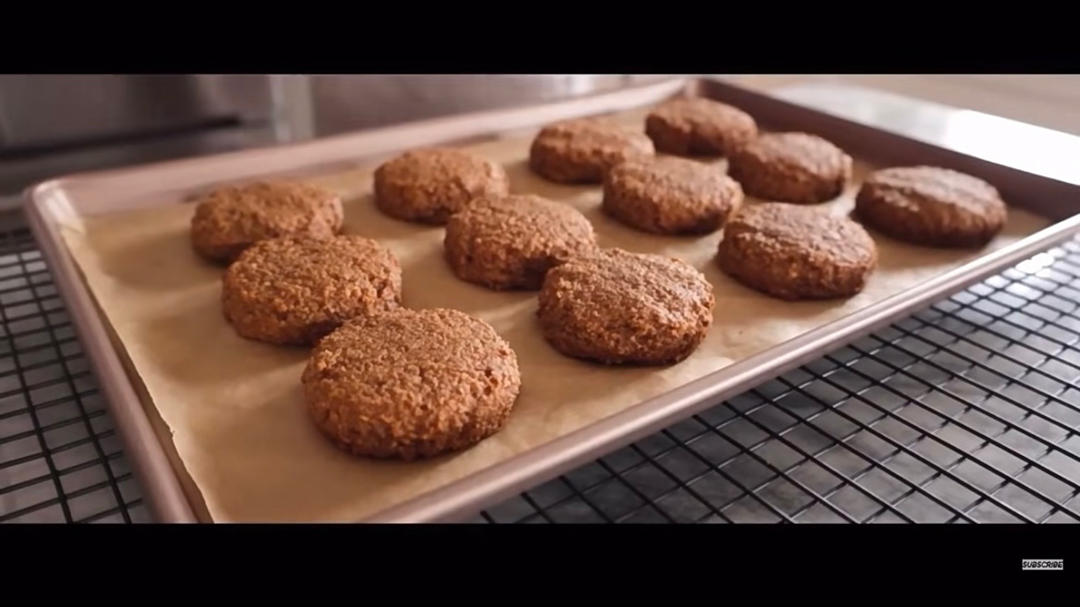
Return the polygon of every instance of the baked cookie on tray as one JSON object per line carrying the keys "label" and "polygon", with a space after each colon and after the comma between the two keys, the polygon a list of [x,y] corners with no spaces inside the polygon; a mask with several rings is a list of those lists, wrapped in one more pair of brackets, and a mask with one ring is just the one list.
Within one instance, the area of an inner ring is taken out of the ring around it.
{"label": "baked cookie on tray", "polygon": [[652,140],[657,151],[677,155],[727,155],[736,147],[757,137],[758,130],[754,119],[747,113],[733,106],[702,97],[674,99],[657,107],[646,117],[646,133]]}
{"label": "baked cookie on tray", "polygon": [[585,216],[571,206],[532,195],[513,195],[497,197],[482,197],[471,202],[461,211],[451,216],[447,224],[444,242],[445,256],[451,268],[460,279],[498,290],[516,289],[535,290],[540,288],[545,274],[550,268],[575,256],[592,252],[597,248],[596,237],[592,226]]}
{"label": "baked cookie on tray", "polygon": [[476,197],[505,195],[509,193],[509,178],[502,165],[471,153],[450,148],[433,147],[409,151],[379,166],[374,173],[375,203],[382,212],[394,218],[426,224],[444,224],[451,214],[461,209],[468,202]]}
{"label": "baked cookie on tray", "polygon": [[313,238],[329,238],[340,232],[343,224],[343,210],[341,198],[333,192],[311,184],[286,181],[262,181],[243,185],[230,185],[217,188],[198,199],[191,223],[190,235],[194,250],[201,256],[213,262],[231,262],[247,248],[261,240],[285,236],[301,236]]}
{"label": "baked cookie on tray", "polygon": [[720,268],[730,276],[747,286],[778,298],[788,300],[847,298],[861,291],[877,264],[876,244],[859,224],[846,217],[831,216],[825,209],[784,203],[760,203],[747,206],[733,216],[725,226],[717,257]]}
{"label": "baked cookie on tray", "polygon": [[729,156],[729,175],[740,183],[746,194],[763,200],[810,204],[823,202],[839,196],[852,176],[852,158],[842,150],[823,138],[805,133],[788,132],[784,133],[766,133],[734,150]]}
{"label": "baked cookie on tray", "polygon": [[926,166],[888,168],[874,172],[864,181],[856,198],[856,213],[858,218],[867,225],[884,234],[910,243],[942,247],[979,247],[985,245],[1001,231],[1007,218],[1007,209],[996,188],[981,179],[948,169]]}
{"label": "baked cookie on tray", "polygon": [[653,156],[655,151],[652,141],[642,132],[632,130],[610,120],[602,118],[588,118],[565,121],[544,127],[534,139],[530,149],[529,163],[532,170],[539,175],[553,182],[569,184],[600,184],[607,170],[619,163],[627,160]]}
{"label": "baked cookie on tray", "polygon": [[678,362],[690,355],[703,340],[711,324],[715,300],[712,287],[700,271],[679,259],[657,255],[632,253],[621,249],[603,249],[591,255],[575,258],[548,271],[539,295],[538,317],[543,335],[554,348],[565,355],[610,364],[664,364]]}
{"label": "baked cookie on tray", "polygon": [[608,172],[604,180],[602,208],[608,215],[629,226],[648,232],[662,234],[699,234],[710,233],[720,228],[731,213],[741,205],[744,197],[741,187],[719,167],[690,160],[670,157],[660,157],[629,161],[617,165]]}
{"label": "baked cookie on tray", "polygon": [[244,252],[227,270],[223,279],[223,307],[225,316],[241,337],[282,345],[311,345],[350,318],[380,313],[399,307],[401,299],[402,273],[399,262],[389,250],[373,240],[353,235],[344,235],[324,240],[290,237],[261,241]]}
{"label": "baked cookie on tray", "polygon": [[322,339],[310,357],[301,379],[307,408],[319,429],[341,448],[356,455],[409,460],[465,449],[498,432],[506,423],[520,390],[521,381],[517,358],[509,344],[488,324],[457,310],[441,309],[411,310],[402,308],[372,317],[356,317]]}

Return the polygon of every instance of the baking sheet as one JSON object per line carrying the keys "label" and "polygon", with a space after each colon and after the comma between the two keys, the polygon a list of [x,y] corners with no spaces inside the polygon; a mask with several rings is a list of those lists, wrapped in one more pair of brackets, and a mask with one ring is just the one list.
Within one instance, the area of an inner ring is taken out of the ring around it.
{"label": "baking sheet", "polygon": [[[600,187],[552,185],[529,172],[526,161],[532,131],[467,147],[472,151],[505,163],[514,192],[538,194],[576,206],[594,223],[601,245],[679,256],[702,270],[717,291],[715,322],[701,348],[681,364],[659,368],[604,367],[563,357],[548,346],[537,328],[535,293],[497,293],[456,280],[442,259],[442,228],[403,223],[380,214],[371,201],[371,175],[376,165],[310,178],[346,197],[346,231],[379,239],[399,256],[404,269],[404,304],[413,308],[454,307],[483,318],[511,343],[518,355],[523,377],[522,394],[504,431],[468,451],[423,462],[403,463],[359,459],[338,451],[318,433],[302,405],[299,380],[308,350],[276,347],[240,339],[225,322],[220,311],[220,268],[202,262],[192,253],[187,234],[193,205],[177,204],[88,218],[69,213],[62,220],[63,238],[145,390],[158,415],[171,432],[175,454],[187,471],[191,501],[205,505],[203,516],[216,521],[355,521],[461,478],[825,324],[1039,230],[1050,222],[1011,206],[1006,230],[985,249],[977,251],[934,250],[901,244],[876,234],[881,264],[861,294],[846,301],[789,303],[775,300],[742,287],[721,273],[713,260],[720,234],[697,237],[667,237],[642,234],[611,220],[600,212]],[[821,207],[836,214],[850,211],[861,176],[873,168],[856,161],[855,180],[842,197]],[[619,119],[640,128],[644,111],[624,113]]]}

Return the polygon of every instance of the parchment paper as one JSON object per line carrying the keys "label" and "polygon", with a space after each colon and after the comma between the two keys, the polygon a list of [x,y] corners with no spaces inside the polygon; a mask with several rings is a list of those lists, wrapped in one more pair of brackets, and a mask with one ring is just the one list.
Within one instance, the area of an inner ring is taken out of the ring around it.
{"label": "parchment paper", "polygon": [[[462,453],[410,464],[354,458],[337,450],[315,430],[302,403],[299,380],[308,350],[267,345],[238,338],[222,317],[220,298],[221,269],[200,261],[191,250],[188,232],[193,206],[179,201],[159,208],[88,218],[72,217],[63,227],[63,236],[95,298],[125,350],[159,416],[172,432],[174,450],[196,488],[187,488],[193,501],[204,500],[205,512],[216,521],[354,521],[475,472],[857,310],[1045,227],[1049,222],[1012,206],[1005,232],[983,251],[946,251],[903,245],[875,233],[881,264],[862,294],[845,301],[792,303],[775,300],[738,285],[716,268],[714,257],[720,233],[699,237],[662,237],[643,234],[612,221],[600,212],[600,187],[554,185],[534,176],[525,164],[532,131],[468,147],[472,151],[505,163],[514,191],[534,193],[570,204],[585,213],[597,229],[601,245],[678,256],[702,270],[716,289],[715,323],[698,351],[679,365],[657,368],[606,368],[561,356],[546,344],[537,327],[535,292],[497,293],[455,279],[442,257],[443,229],[400,222],[378,213],[371,200],[371,167],[312,178],[346,196],[346,231],[379,239],[399,257],[404,269],[404,304],[412,308],[453,307],[484,319],[509,341],[519,357],[524,385],[509,423],[499,434]],[[872,168],[856,162],[856,180],[840,198],[823,206],[828,212],[849,213],[860,177]],[[634,111],[619,118],[640,127],[643,113]]]}

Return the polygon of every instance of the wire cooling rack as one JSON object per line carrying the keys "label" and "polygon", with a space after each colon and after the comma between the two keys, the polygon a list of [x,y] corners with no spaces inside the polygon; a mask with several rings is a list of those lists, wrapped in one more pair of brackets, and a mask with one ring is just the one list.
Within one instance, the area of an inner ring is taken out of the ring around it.
{"label": "wire cooling rack", "polygon": [[[1080,320],[1080,241],[1069,241],[870,336],[481,513],[470,522],[506,523],[787,522],[1075,522],[1080,520]],[[15,226],[0,232],[0,522],[138,522],[150,520],[103,401],[45,263],[27,229]]]}

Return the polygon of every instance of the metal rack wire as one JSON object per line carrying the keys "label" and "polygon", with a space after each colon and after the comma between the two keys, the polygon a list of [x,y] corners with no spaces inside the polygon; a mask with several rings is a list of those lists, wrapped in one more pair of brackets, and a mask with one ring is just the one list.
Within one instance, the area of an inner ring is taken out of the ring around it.
{"label": "metal rack wire", "polygon": [[43,259],[26,228],[0,232],[0,384],[0,521],[39,522],[139,521],[148,519],[139,494],[85,357]]}
{"label": "metal rack wire", "polygon": [[[1075,522],[1080,520],[1080,360],[1080,241],[1070,241],[870,336],[479,514],[472,522],[507,523],[790,522]],[[45,264],[25,228],[0,233],[0,522],[138,522],[149,520],[99,392]]]}

